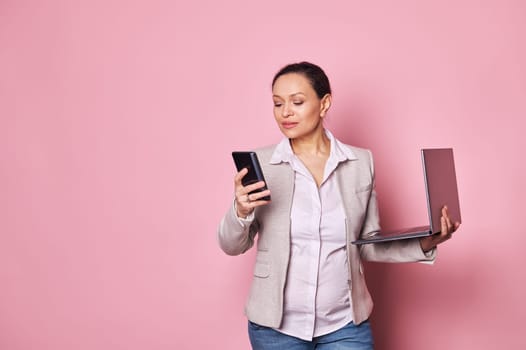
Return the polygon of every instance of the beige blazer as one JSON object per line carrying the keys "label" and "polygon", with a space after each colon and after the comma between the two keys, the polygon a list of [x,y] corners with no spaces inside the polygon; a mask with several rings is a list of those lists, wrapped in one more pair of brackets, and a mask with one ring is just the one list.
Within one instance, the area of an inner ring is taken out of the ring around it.
{"label": "beige blazer", "polygon": [[[245,313],[250,321],[268,327],[280,328],[283,312],[283,299],[290,253],[290,217],[294,186],[294,172],[288,163],[269,164],[275,145],[257,150],[256,149],[272,200],[268,205],[256,208],[253,220],[249,220],[246,225],[240,224],[232,205],[223,218],[218,229],[218,237],[221,248],[229,255],[237,255],[243,253],[252,247],[257,234],[257,252],[252,283],[245,309]],[[435,260],[436,250],[426,255],[421,249],[418,239],[414,239],[378,244],[367,244],[359,246],[350,243],[358,238],[371,235],[380,228],[376,194],[374,188],[374,166],[370,151],[346,145],[355,154],[355,158],[339,164],[335,171],[346,216],[346,228],[349,282],[354,323],[358,324],[369,318],[372,310],[373,303],[364,278],[361,259],[372,261],[395,262],[430,261]]]}

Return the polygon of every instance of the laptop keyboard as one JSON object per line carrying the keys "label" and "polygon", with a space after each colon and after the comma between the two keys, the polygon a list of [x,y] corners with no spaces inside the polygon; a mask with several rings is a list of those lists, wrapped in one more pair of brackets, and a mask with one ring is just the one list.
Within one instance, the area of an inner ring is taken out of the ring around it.
{"label": "laptop keyboard", "polygon": [[410,234],[418,232],[426,232],[430,231],[430,227],[428,226],[415,226],[417,227],[413,227],[400,230],[382,231],[380,231],[379,235],[382,236],[401,235],[406,234]]}

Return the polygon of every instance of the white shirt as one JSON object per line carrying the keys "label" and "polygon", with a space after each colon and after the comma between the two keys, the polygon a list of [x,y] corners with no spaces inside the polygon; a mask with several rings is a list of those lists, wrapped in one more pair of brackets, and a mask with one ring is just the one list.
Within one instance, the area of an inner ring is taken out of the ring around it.
{"label": "white shirt", "polygon": [[290,259],[284,295],[284,309],[282,325],[277,331],[309,341],[314,337],[330,333],[342,327],[352,320],[352,314],[348,281],[348,265],[346,247],[345,216],[339,189],[333,173],[339,163],[355,157],[352,152],[340,144],[327,129],[326,133],[331,143],[330,154],[325,167],[323,180],[319,188],[311,174],[299,159],[294,155],[288,139],[284,139],[276,148],[271,159],[270,163],[288,162],[295,172],[295,181],[293,201],[291,212],[291,244]]}

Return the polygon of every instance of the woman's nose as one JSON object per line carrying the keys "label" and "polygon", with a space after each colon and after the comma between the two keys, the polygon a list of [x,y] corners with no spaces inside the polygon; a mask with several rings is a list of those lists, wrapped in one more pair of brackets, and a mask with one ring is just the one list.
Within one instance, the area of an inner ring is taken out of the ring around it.
{"label": "woman's nose", "polygon": [[284,104],[282,112],[282,116],[284,117],[288,117],[292,115],[292,110],[291,112],[290,105],[288,104]]}

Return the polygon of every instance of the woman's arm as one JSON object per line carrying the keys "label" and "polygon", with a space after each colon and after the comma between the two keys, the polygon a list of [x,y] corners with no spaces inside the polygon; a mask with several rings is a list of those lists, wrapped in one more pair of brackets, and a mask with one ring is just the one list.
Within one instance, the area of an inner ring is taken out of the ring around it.
{"label": "woman's arm", "polygon": [[254,243],[254,238],[258,230],[258,224],[254,217],[253,213],[245,218],[239,218],[236,213],[237,212],[235,203],[234,202],[221,221],[218,230],[218,240],[221,248],[227,255],[239,255],[251,248]]}
{"label": "woman's arm", "polygon": [[269,190],[253,193],[252,192],[265,186],[263,181],[245,186],[242,183],[242,179],[248,172],[245,167],[235,175],[234,179],[235,199],[230,209],[223,218],[218,229],[218,239],[221,247],[228,255],[238,255],[248,250],[254,243],[254,238],[259,228],[259,224],[255,219],[254,208],[270,203],[266,200],[262,200],[263,197],[271,195]]}
{"label": "woman's arm", "polygon": [[[425,253],[422,248],[418,238],[408,239],[388,242],[365,244],[360,245],[360,254],[362,258],[369,261],[382,262],[405,262],[428,261],[434,261],[436,257],[436,249],[432,249]],[[378,208],[375,189],[373,189],[370,197],[364,222],[360,236],[365,237],[372,235],[380,229],[379,220]]]}

